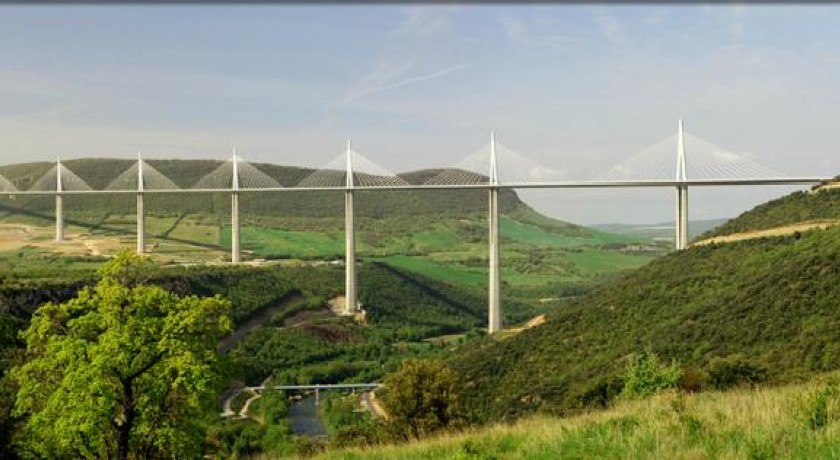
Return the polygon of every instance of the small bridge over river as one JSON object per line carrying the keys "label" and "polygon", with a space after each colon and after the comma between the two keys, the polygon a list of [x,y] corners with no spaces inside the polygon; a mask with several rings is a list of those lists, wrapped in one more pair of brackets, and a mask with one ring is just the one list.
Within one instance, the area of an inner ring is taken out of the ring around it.
{"label": "small bridge over river", "polygon": [[225,410],[222,414],[223,417],[227,417],[246,416],[249,403],[248,401],[243,408],[238,414],[230,409],[230,401],[242,392],[248,392],[254,395],[249,401],[252,401],[260,396],[262,392],[276,390],[302,392],[314,392],[314,403],[316,406],[320,404],[320,395],[321,391],[332,390],[350,390],[354,392],[357,390],[372,390],[384,386],[380,383],[344,383],[340,384],[314,384],[292,385],[266,385],[243,387],[227,397],[224,404]]}
{"label": "small bridge over river", "polygon": [[420,184],[411,184],[362,156],[348,144],[345,153],[291,187],[282,187],[274,179],[241,158],[235,151],[230,159],[188,188],[180,188],[141,158],[103,189],[96,191],[59,161],[27,190],[18,190],[12,182],[0,175],[0,195],[55,195],[55,240],[64,240],[63,197],[70,195],[97,194],[136,194],[136,247],[139,254],[146,252],[145,197],[152,194],[205,193],[229,193],[231,202],[231,263],[241,262],[241,248],[239,196],[248,193],[300,193],[329,190],[343,191],[345,199],[345,314],[354,314],[358,308],[357,296],[354,194],[358,191],[427,190],[444,189],[479,189],[488,191],[489,252],[488,307],[488,332],[501,331],[499,196],[499,189],[520,189],[625,188],[654,187],[675,190],[675,238],[677,251],[686,248],[688,243],[688,187],[784,185],[807,185],[828,182],[832,177],[792,177],[772,170],[754,161],[750,157],[729,151],[685,132],[681,120],[675,135],[661,141],[594,177],[582,180],[569,180],[556,169],[541,165],[497,142],[493,133],[488,144],[453,166]]}

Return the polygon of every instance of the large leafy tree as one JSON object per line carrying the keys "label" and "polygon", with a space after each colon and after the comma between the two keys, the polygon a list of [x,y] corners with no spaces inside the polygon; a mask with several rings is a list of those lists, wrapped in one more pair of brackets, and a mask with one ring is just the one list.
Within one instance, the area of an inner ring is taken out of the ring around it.
{"label": "large leafy tree", "polygon": [[389,414],[389,427],[395,435],[401,438],[421,437],[442,429],[459,427],[464,420],[460,395],[458,389],[458,375],[442,361],[429,359],[403,361],[398,372],[386,376],[380,398]]}
{"label": "large leafy tree", "polygon": [[18,442],[20,453],[26,457],[69,458],[115,458],[194,457],[200,455],[204,420],[217,401],[219,377],[216,347],[218,340],[230,331],[232,324],[227,315],[230,303],[220,297],[181,296],[145,282],[152,262],[124,251],[100,270],[101,280],[94,286],[81,290],[75,298],[61,304],[46,303],[34,314],[29,328],[21,334],[27,345],[28,361],[11,371],[19,386],[15,408],[16,415],[26,417],[25,428]]}

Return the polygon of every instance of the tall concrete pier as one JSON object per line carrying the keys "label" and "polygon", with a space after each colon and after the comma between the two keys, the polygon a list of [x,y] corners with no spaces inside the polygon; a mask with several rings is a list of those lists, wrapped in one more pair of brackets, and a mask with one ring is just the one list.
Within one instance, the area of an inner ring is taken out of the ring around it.
{"label": "tall concrete pier", "polygon": [[488,316],[488,332],[492,333],[500,331],[502,327],[501,313],[500,282],[500,251],[498,197],[498,176],[495,139],[495,134],[491,133],[490,151],[489,196],[489,255]]}
{"label": "tall concrete pier", "polygon": [[231,220],[231,263],[237,263],[241,262],[241,248],[239,210],[239,195],[240,181],[238,167],[238,159],[235,148],[233,149],[232,165]]}
{"label": "tall concrete pier", "polygon": [[62,242],[64,239],[64,228],[63,205],[63,199],[62,169],[60,159],[57,159],[56,166],[56,185],[55,208],[55,242]]}
{"label": "tall concrete pier", "polygon": [[139,256],[145,253],[145,219],[144,196],[144,187],[145,187],[143,175],[143,163],[139,153],[138,154],[138,179],[138,189],[136,199],[136,223],[137,227],[136,246],[136,251]]}
{"label": "tall concrete pier", "polygon": [[[686,248],[688,243],[688,186],[684,184],[677,186],[676,195],[676,224],[675,237],[677,250],[681,250]],[[680,118],[678,128],[678,143],[677,156],[676,181],[681,182],[686,182],[686,158],[683,122]]]}
{"label": "tall concrete pier", "polygon": [[345,202],[345,314],[355,314],[357,305],[356,255],[355,238],[354,209],[354,185],[352,155],[351,144],[348,139],[346,157],[346,179]]}

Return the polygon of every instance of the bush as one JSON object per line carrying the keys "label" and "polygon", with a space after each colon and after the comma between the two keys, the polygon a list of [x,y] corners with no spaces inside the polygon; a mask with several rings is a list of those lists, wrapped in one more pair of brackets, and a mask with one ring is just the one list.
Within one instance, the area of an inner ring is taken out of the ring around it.
{"label": "bush", "polygon": [[389,428],[397,438],[417,438],[439,430],[459,426],[464,419],[460,396],[458,392],[458,381],[456,373],[443,362],[428,359],[426,360],[409,360],[403,362],[398,372],[387,376],[384,381],[384,387],[380,398],[389,416]]}
{"label": "bush", "polygon": [[679,378],[678,386],[681,391],[692,393],[701,391],[707,384],[708,380],[708,376],[701,370],[694,368],[688,368],[683,370]]}
{"label": "bush", "polygon": [[715,357],[710,360],[707,371],[711,385],[716,389],[721,390],[731,388],[737,385],[760,383],[766,379],[767,373],[765,369],[759,365],[750,362],[740,355],[733,355],[725,358]]}
{"label": "bush", "polygon": [[627,398],[638,398],[650,396],[665,389],[676,387],[679,381],[680,375],[679,367],[675,363],[665,366],[654,352],[649,349],[642,354],[633,356],[627,366],[623,375],[624,386],[621,395]]}

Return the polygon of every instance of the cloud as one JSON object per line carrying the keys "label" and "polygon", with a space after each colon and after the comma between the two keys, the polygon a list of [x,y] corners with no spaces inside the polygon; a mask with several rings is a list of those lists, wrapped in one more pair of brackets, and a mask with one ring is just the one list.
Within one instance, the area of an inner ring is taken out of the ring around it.
{"label": "cloud", "polygon": [[731,31],[732,35],[735,40],[739,40],[743,37],[744,33],[744,25],[741,21],[736,21],[731,24]]}
{"label": "cloud", "polygon": [[512,42],[526,46],[544,46],[552,48],[556,50],[564,51],[568,50],[569,46],[578,41],[570,37],[560,35],[548,34],[538,34],[524,21],[520,19],[507,16],[502,16],[497,19],[502,27],[508,39]]}
{"label": "cloud", "polygon": [[413,37],[434,37],[452,31],[452,25],[448,15],[455,10],[451,7],[417,7],[407,8],[403,10],[405,17],[404,21],[389,32],[394,36]]}
{"label": "cloud", "polygon": [[661,12],[657,11],[650,14],[646,16],[643,20],[644,23],[652,25],[659,25],[664,24],[665,20],[665,15]]}
{"label": "cloud", "polygon": [[626,45],[627,41],[624,35],[622,24],[616,17],[605,13],[600,13],[595,16],[595,20],[601,31],[602,35],[607,41],[620,45]]}
{"label": "cloud", "polygon": [[380,62],[348,92],[342,102],[344,105],[364,97],[383,92],[392,90],[416,83],[440,78],[460,70],[470,67],[472,63],[466,62],[430,73],[413,76],[405,76],[415,63],[405,61],[396,63]]}

